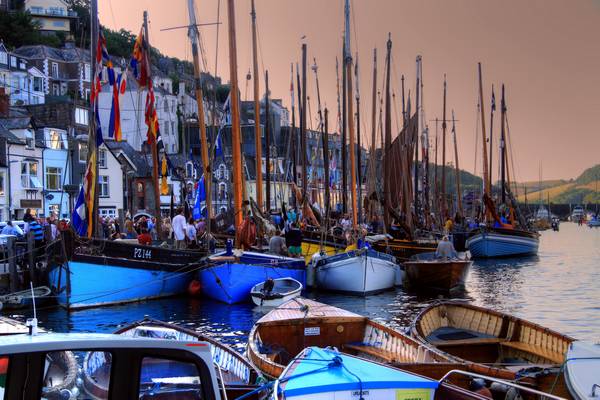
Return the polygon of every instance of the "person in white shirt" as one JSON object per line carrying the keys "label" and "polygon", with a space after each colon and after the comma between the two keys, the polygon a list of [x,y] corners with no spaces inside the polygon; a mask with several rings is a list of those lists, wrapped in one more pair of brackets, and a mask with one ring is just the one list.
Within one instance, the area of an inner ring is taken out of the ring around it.
{"label": "person in white shirt", "polygon": [[175,245],[176,249],[186,249],[186,240],[185,242],[186,234],[186,229],[187,225],[184,214],[184,210],[182,207],[178,209],[178,214],[173,219],[172,223],[172,227],[175,239]]}

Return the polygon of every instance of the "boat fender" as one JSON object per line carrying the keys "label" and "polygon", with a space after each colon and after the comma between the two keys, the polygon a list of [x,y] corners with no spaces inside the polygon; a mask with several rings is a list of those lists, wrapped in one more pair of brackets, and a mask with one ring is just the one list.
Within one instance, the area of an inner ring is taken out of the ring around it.
{"label": "boat fender", "polygon": [[193,279],[190,283],[188,287],[188,294],[193,297],[196,297],[200,295],[202,291],[202,287],[201,283],[197,280]]}

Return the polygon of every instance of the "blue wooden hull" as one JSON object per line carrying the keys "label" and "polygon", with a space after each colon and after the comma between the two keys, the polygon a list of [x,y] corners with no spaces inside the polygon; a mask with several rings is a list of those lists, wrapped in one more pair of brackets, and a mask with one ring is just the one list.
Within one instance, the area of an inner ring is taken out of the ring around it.
{"label": "blue wooden hull", "polygon": [[232,304],[250,300],[250,294],[252,287],[270,278],[292,278],[298,281],[304,286],[306,285],[306,267],[303,259],[294,259],[258,253],[244,253],[237,262],[225,262],[205,267],[198,271],[198,278],[201,282],[203,294],[208,297],[228,304]]}
{"label": "blue wooden hull", "polygon": [[539,244],[539,238],[535,235],[512,235],[508,233],[500,233],[493,231],[481,231],[470,236],[466,242],[467,247],[473,257],[478,258],[488,258],[507,257],[537,255]]}
{"label": "blue wooden hull", "polygon": [[[98,263],[87,261],[68,261],[66,265],[56,265],[51,268],[49,274],[49,283],[57,295],[58,304],[69,309],[77,309],[125,303],[176,295],[185,292],[192,277],[191,273],[183,271],[175,266],[169,264],[160,269],[153,263],[152,268],[145,269],[135,260],[130,264],[136,267],[128,267],[115,262],[112,266],[109,258],[101,258],[106,263]],[[67,271],[69,271],[70,281],[70,294],[67,290]]]}

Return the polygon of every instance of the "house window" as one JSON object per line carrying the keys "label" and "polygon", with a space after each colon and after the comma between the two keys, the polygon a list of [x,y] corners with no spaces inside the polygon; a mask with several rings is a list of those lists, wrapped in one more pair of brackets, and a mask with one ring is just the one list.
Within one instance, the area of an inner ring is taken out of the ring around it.
{"label": "house window", "polygon": [[33,91],[40,92],[44,91],[43,90],[43,81],[41,77],[34,77],[33,80]]}
{"label": "house window", "polygon": [[42,187],[37,176],[38,163],[35,161],[21,161],[21,179],[22,187],[26,189],[34,189]]}
{"label": "house window", "polygon": [[102,197],[109,197],[109,176],[104,175],[100,175],[99,178],[99,196]]}
{"label": "house window", "polygon": [[101,168],[107,168],[107,154],[105,149],[100,149],[98,153],[98,166]]}
{"label": "house window", "polygon": [[58,167],[46,167],[46,190],[61,190],[62,186],[61,184],[62,176],[62,168]]}
{"label": "house window", "polygon": [[227,200],[227,195],[226,184],[224,183],[219,183],[218,198],[220,201]]}
{"label": "house window", "polygon": [[170,124],[166,123],[164,125],[164,132],[165,136],[168,136],[170,133],[169,129],[169,125]]}
{"label": "house window", "polygon": [[88,152],[88,148],[87,143],[80,142],[78,144],[79,162],[81,163],[85,163],[87,162]]}
{"label": "house window", "polygon": [[58,67],[58,63],[52,62],[51,66],[52,72],[52,77],[54,78],[58,78],[59,72]]}
{"label": "house window", "polygon": [[11,56],[11,67],[16,68],[17,66],[17,58],[13,56]]}
{"label": "house window", "polygon": [[176,136],[176,132],[175,121],[172,121],[171,124],[171,129],[172,135]]}
{"label": "house window", "polygon": [[186,177],[190,178],[191,177],[193,176],[193,169],[194,171],[193,163],[189,161],[186,164]]}
{"label": "house window", "polygon": [[6,175],[5,171],[0,171],[0,196],[4,196],[5,194],[5,179]]}
{"label": "house window", "polygon": [[53,83],[52,86],[52,95],[57,96],[61,95],[60,94],[60,88],[59,84]]}
{"label": "house window", "polygon": [[29,149],[33,149],[35,145],[34,140],[34,135],[32,131],[30,130],[26,130],[25,134],[26,148]]}
{"label": "house window", "polygon": [[76,124],[88,126],[88,110],[86,109],[80,108],[76,108],[75,111],[75,120]]}
{"label": "house window", "polygon": [[49,142],[48,144],[51,149],[57,150],[61,150],[65,149],[65,145],[63,141],[63,138],[61,133],[55,130],[51,130],[49,136]]}
{"label": "house window", "polygon": [[43,7],[37,6],[33,6],[29,8],[30,12],[30,13],[35,14],[43,14],[44,12]]}
{"label": "house window", "polygon": [[165,96],[164,105],[164,112],[168,113],[169,109],[168,99]]}
{"label": "house window", "polygon": [[53,26],[56,27],[65,27],[65,21],[59,20],[61,21],[53,21]]}
{"label": "house window", "polygon": [[4,64],[8,64],[8,53],[4,52],[0,52],[0,63]]}
{"label": "house window", "polygon": [[117,216],[117,212],[115,208],[99,208],[99,216],[105,218],[114,218]]}

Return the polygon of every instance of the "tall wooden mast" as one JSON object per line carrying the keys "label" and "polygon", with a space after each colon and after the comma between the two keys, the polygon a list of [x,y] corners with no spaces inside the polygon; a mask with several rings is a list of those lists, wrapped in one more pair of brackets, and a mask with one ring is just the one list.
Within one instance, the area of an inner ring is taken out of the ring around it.
{"label": "tall wooden mast", "polygon": [[489,178],[488,169],[488,160],[486,142],[485,117],[483,94],[482,74],[482,70],[481,63],[478,63],[479,90],[480,105],[482,132],[483,161],[483,171],[484,193],[489,196],[491,191],[491,186]]}
{"label": "tall wooden mast", "polygon": [[305,200],[308,198],[308,184],[307,161],[306,149],[307,151],[306,135],[307,102],[306,83],[307,52],[307,46],[305,42],[302,45],[302,97],[301,95],[302,109],[300,122],[301,136],[301,149],[302,153],[301,157],[302,161],[302,194]]}
{"label": "tall wooden mast", "polygon": [[452,110],[452,129],[454,145],[455,164],[456,180],[457,209],[458,214],[463,217],[462,197],[460,177],[460,173],[458,153],[457,138],[456,130],[455,125],[455,119],[454,110]]}
{"label": "tall wooden mast", "polygon": [[505,93],[504,83],[502,86],[501,105],[501,131],[500,146],[501,168],[501,194],[502,204],[506,204],[506,152],[505,129],[505,118],[506,114]]}
{"label": "tall wooden mast", "polygon": [[243,219],[242,208],[242,200],[243,196],[242,179],[241,140],[241,133],[239,107],[239,98],[237,68],[237,57],[236,40],[234,0],[227,0],[228,12],[229,53],[230,79],[231,89],[230,94],[231,106],[230,104],[231,114],[232,142],[233,170],[234,196],[234,205],[235,227],[239,227]]}
{"label": "tall wooden mast", "polygon": [[355,69],[356,85],[356,122],[357,126],[356,133],[357,131],[356,138],[357,138],[356,142],[357,186],[357,209],[358,221],[362,220],[361,210],[362,208],[362,178],[361,155],[361,139],[360,106],[359,74],[358,53],[356,55]]}
{"label": "tall wooden mast", "polygon": [[188,36],[191,42],[194,68],[194,76],[195,94],[197,102],[198,120],[200,131],[200,137],[202,156],[202,161],[206,198],[206,205],[208,220],[208,228],[210,231],[210,223],[213,213],[212,207],[211,184],[212,178],[208,148],[203,100],[203,93],[201,85],[200,76],[199,43],[198,42],[199,35],[195,13],[194,0],[188,0],[188,7],[189,21]]}
{"label": "tall wooden mast", "polygon": [[345,5],[345,52],[346,50],[344,61],[346,73],[347,95],[347,119],[349,146],[350,150],[351,202],[353,222],[355,229],[358,222],[356,186],[356,158],[354,134],[353,101],[352,58],[350,48],[350,11],[349,0],[346,0]]}
{"label": "tall wooden mast", "polygon": [[342,196],[342,209],[343,213],[348,212],[347,199],[347,190],[348,186],[347,181],[347,96],[348,98],[347,91],[346,76],[347,74],[345,66],[346,44],[344,34],[344,39],[342,47],[342,81],[341,79],[342,87],[342,112],[341,116],[342,118],[341,147],[340,147],[342,166],[341,168],[342,172],[342,188],[341,192]]}
{"label": "tall wooden mast", "polygon": [[392,137],[391,126],[391,109],[390,86],[391,47],[392,49],[391,33],[389,36],[387,43],[385,89],[385,138],[383,150],[384,168],[384,220],[386,227],[386,229],[390,227],[390,217],[388,209],[391,207],[391,184],[390,179],[391,167],[389,154],[387,153],[391,146]]}
{"label": "tall wooden mast", "polygon": [[[326,107],[324,110],[324,121],[322,133],[323,158],[324,166],[324,170],[325,204],[325,221],[328,221],[330,213],[330,183],[329,160],[329,147],[328,124],[328,110]],[[323,225],[327,226],[327,222]]]}
{"label": "tall wooden mast", "polygon": [[490,188],[492,187],[493,175],[493,129],[494,113],[496,109],[495,100],[494,86],[492,83],[492,96],[490,116],[490,120],[489,151],[489,182]]}
{"label": "tall wooden mast", "polygon": [[444,75],[443,108],[442,131],[442,150],[441,191],[441,215],[443,219],[447,218],[446,183],[446,130],[447,126],[446,109],[446,96],[447,90],[446,75]]}
{"label": "tall wooden mast", "polygon": [[[371,197],[376,190],[376,148],[376,134],[377,126],[376,122],[377,106],[377,49],[374,47],[373,56],[373,78],[372,95],[371,130],[370,168],[369,175],[369,187],[368,196]],[[373,207],[371,201],[369,204],[369,211],[370,217],[373,217]]]}
{"label": "tall wooden mast", "polygon": [[[271,172],[270,168],[271,160],[270,148],[271,130],[270,105],[269,93],[268,72],[267,70],[265,73],[265,157],[266,179],[266,189],[265,206],[264,208],[268,214],[271,209]],[[257,176],[261,175],[262,167],[261,170],[257,171]]]}
{"label": "tall wooden mast", "polygon": [[421,62],[421,57],[419,54],[416,58],[416,67],[417,71],[416,82],[416,126],[417,124],[416,131],[414,158],[415,156],[414,165],[414,210],[418,222],[419,208],[419,142],[420,112],[421,102],[420,104],[421,88],[421,78],[420,74]]}
{"label": "tall wooden mast", "polygon": [[[94,84],[96,77],[100,72],[96,70],[97,44],[99,36],[99,30],[98,9],[97,0],[91,0],[91,19],[90,23],[91,39],[90,43],[91,47],[92,74],[92,83]],[[93,209],[91,213],[91,219],[87,222],[92,226],[87,230],[97,237],[102,237],[101,232],[101,227],[98,222],[99,214],[99,187],[98,162],[90,167],[95,169],[94,174],[95,182],[91,183],[95,186],[94,189]],[[96,123],[97,117],[95,114],[97,110],[94,103],[92,103],[90,109],[88,137],[88,155],[87,159],[88,167],[92,156],[92,149],[95,149],[97,155],[98,150],[96,145],[97,141],[96,137],[97,129]],[[98,102],[98,93],[94,101]]]}
{"label": "tall wooden mast", "polygon": [[[158,173],[158,165],[159,161],[158,158],[157,141],[155,137],[151,144],[151,148],[153,159],[153,169],[152,167],[153,175],[152,174],[154,190],[155,209],[156,227],[156,231],[160,232],[161,222],[160,197],[160,193]],[[151,77],[151,63],[149,57],[151,47],[149,39],[147,19],[148,15],[147,11],[143,11],[143,22],[144,32],[148,49],[146,55],[148,58],[147,62],[149,79],[149,84],[153,84]]]}
{"label": "tall wooden mast", "polygon": [[[296,126],[295,109],[294,88],[294,84],[293,63],[291,63],[291,71],[290,94],[291,98],[292,120],[292,126],[290,134],[291,138],[290,137],[292,152],[292,169],[293,177],[292,182],[297,183],[297,143]],[[296,197],[292,196],[294,206],[296,202]]]}
{"label": "tall wooden mast", "polygon": [[[260,119],[260,106],[259,83],[258,53],[257,48],[257,35],[256,20],[255,1],[251,0],[252,37],[253,61],[253,80],[254,104],[255,152],[256,160],[255,164],[256,168],[256,189],[257,203],[260,209],[265,208],[265,204],[263,202],[263,188],[262,165],[262,145]],[[268,210],[269,205],[267,204],[266,209]],[[267,175],[268,173],[268,166],[267,168]]]}

